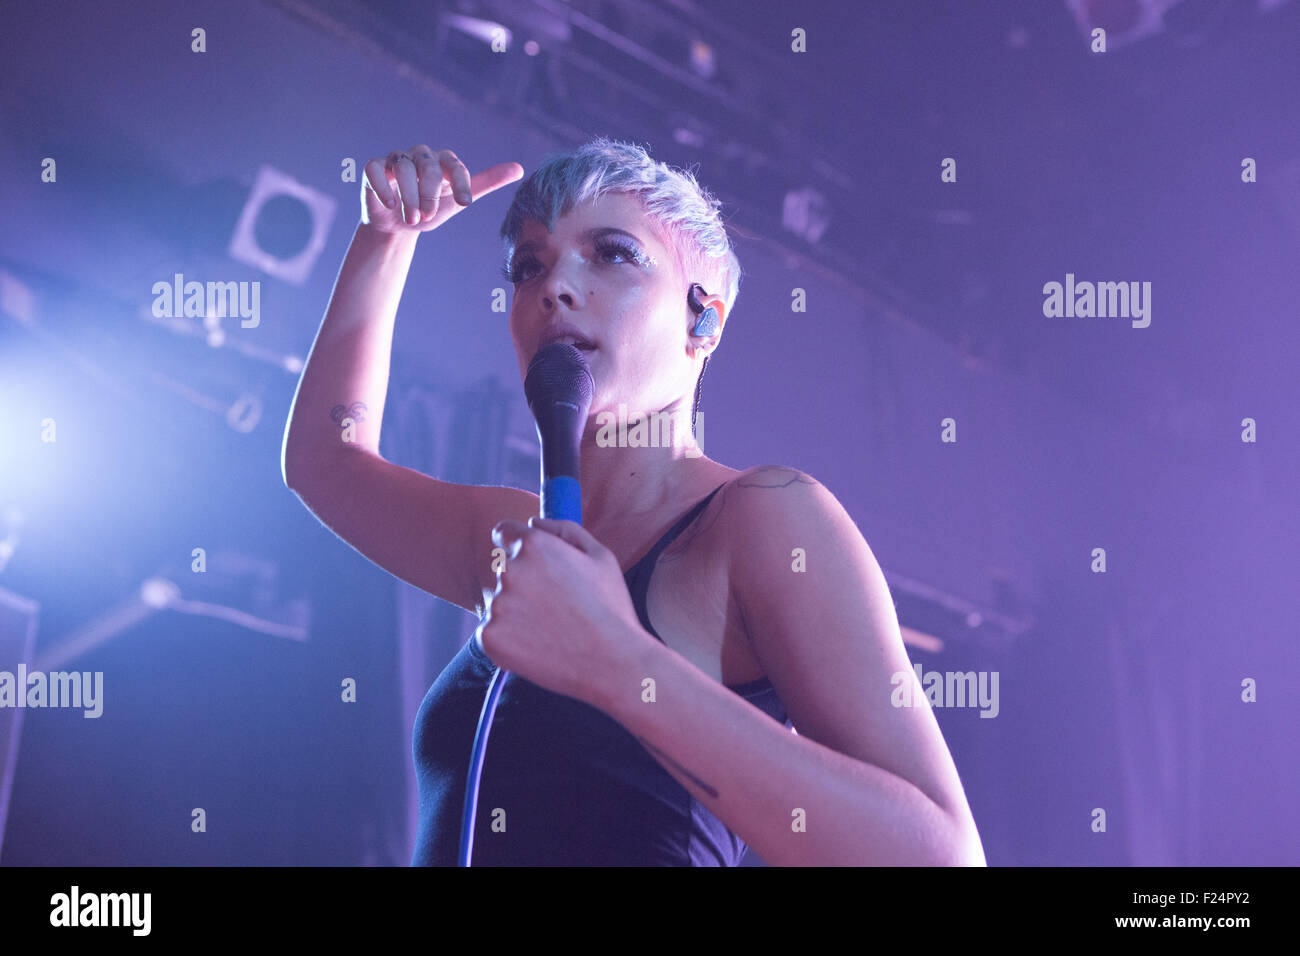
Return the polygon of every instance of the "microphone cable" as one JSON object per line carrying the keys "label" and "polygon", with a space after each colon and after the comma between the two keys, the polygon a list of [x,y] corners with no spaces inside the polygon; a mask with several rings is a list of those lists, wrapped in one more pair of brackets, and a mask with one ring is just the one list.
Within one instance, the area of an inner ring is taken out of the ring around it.
{"label": "microphone cable", "polygon": [[[594,393],[594,381],[582,352],[574,346],[557,342],[543,347],[534,357],[525,376],[525,393],[536,421],[541,447],[541,517],[582,523],[579,469],[581,436]],[[467,776],[458,859],[458,866],[469,867],[471,863],[480,783],[487,742],[503,688],[511,673],[497,667],[487,689],[474,740]],[[481,624],[469,640],[478,640]]]}

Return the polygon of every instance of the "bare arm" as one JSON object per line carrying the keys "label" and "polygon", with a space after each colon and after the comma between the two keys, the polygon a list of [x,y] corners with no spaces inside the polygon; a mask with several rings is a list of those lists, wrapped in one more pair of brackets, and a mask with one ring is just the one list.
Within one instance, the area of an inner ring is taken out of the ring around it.
{"label": "bare arm", "polygon": [[[523,169],[516,163],[501,163],[472,177],[452,150],[434,150],[422,145],[367,162],[363,179],[361,217],[335,283],[331,298],[295,395],[282,447],[282,472],[288,487],[295,488],[300,478],[313,476],[338,453],[359,450],[378,455],[380,426],[386,395],[395,317],[419,235],[439,227],[471,205],[472,201],[518,178]],[[351,418],[355,425],[345,442],[341,439],[343,417]]]}
{"label": "bare arm", "polygon": [[467,609],[474,611],[483,582],[490,580],[490,527],[500,518],[526,516],[536,511],[536,496],[518,489],[448,483],[384,460],[379,453],[380,431],[387,391],[395,316],[419,235],[441,225],[477,198],[519,178],[523,170],[517,163],[502,163],[472,177],[453,152],[420,146],[367,163],[361,216],[297,388],[286,427],[280,460],[284,481],[324,524],[368,558],[400,578]]}
{"label": "bare arm", "polygon": [[[982,845],[955,763],[905,650],[887,583],[875,556],[853,520],[827,488],[796,469],[770,465],[748,470],[726,502],[733,528],[727,578],[747,639],[799,732],[795,735],[659,641],[627,639],[623,680],[606,680],[601,708],[637,737],[682,785],[772,866],[987,865]],[[658,697],[648,705],[639,691],[646,676],[655,677]],[[807,563],[796,568],[791,556],[797,548]]]}
{"label": "bare arm", "polygon": [[[302,479],[329,467],[332,457],[353,449],[378,455],[380,430],[387,390],[395,315],[415,249],[418,233],[383,233],[362,222],[358,225],[334,286],[334,291],[294,397],[282,448],[282,474],[291,489]],[[343,440],[344,430],[339,420],[350,417],[355,423],[347,442]]]}

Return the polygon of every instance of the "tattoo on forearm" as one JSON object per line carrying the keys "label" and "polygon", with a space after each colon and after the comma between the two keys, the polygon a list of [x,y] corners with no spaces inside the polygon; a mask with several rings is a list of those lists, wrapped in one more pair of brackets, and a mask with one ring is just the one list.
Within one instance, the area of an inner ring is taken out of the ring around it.
{"label": "tattoo on forearm", "polygon": [[365,422],[368,409],[365,403],[357,401],[347,406],[340,404],[333,407],[330,411],[330,417],[337,424],[341,424],[345,418],[351,418],[356,423]]}
{"label": "tattoo on forearm", "polygon": [[652,745],[642,738],[635,738],[646,748],[666,763],[670,764],[693,783],[716,800],[719,795],[717,790],[691,773],[685,768],[662,751]]}

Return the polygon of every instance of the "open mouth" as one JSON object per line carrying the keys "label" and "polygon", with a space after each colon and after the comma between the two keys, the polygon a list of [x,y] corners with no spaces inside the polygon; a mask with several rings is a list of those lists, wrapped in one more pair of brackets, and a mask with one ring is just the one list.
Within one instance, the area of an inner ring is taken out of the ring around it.
{"label": "open mouth", "polygon": [[570,344],[582,351],[587,352],[594,351],[597,347],[588,341],[571,336],[563,336],[544,343],[546,345],[558,343]]}

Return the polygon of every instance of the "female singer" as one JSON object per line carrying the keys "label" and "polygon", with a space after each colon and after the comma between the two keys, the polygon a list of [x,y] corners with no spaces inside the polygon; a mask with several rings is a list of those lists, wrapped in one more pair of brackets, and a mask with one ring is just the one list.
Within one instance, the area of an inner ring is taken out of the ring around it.
{"label": "female singer", "polygon": [[[521,376],[540,347],[559,338],[582,348],[596,384],[580,454],[583,524],[539,519],[539,496],[523,489],[447,483],[387,461],[378,452],[395,314],[417,239],[524,174],[519,163],[500,163],[473,176],[453,151],[420,145],[366,164],[361,218],[298,388],[285,435],[282,463],[286,484],[336,533],[381,568],[480,617],[479,627],[430,688],[417,718],[413,740],[421,809],[414,864],[454,865],[470,752],[487,685],[496,666],[510,671],[489,736],[479,796],[473,860],[476,865],[736,865],[748,844],[770,865],[985,865],[982,846],[954,764],[929,705],[896,707],[898,681],[915,681],[885,579],[865,539],[832,493],[805,473],[786,466],[734,469],[703,456],[695,435],[701,377],[736,303],[741,270],[714,198],[687,172],[655,162],[642,148],[602,137],[548,159],[517,189],[501,230],[513,297],[508,319]],[[648,419],[664,441],[633,438]]]}

